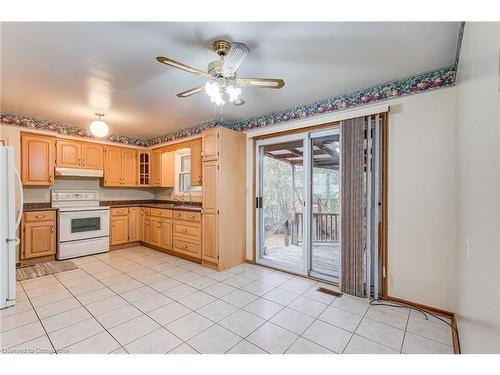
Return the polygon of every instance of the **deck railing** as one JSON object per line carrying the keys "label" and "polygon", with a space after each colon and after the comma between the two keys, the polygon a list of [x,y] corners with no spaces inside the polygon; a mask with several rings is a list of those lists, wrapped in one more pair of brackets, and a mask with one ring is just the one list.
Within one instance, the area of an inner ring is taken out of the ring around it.
{"label": "deck railing", "polygon": [[[333,243],[338,242],[339,238],[338,226],[339,214],[337,213],[313,213],[312,223],[312,241],[316,243]],[[299,212],[295,214],[295,219],[291,226],[291,240],[292,244],[299,244],[302,242],[303,222],[303,214]]]}

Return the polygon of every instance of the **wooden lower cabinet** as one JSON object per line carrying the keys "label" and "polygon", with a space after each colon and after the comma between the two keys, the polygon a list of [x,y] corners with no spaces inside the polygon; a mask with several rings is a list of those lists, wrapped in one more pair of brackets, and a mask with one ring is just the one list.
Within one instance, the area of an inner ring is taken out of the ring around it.
{"label": "wooden lower cabinet", "polygon": [[202,233],[201,226],[201,219],[202,215],[198,212],[185,211],[143,207],[131,207],[129,208],[117,207],[111,209],[111,246],[136,242],[140,242],[158,249],[201,260],[201,239]]}
{"label": "wooden lower cabinet", "polygon": [[172,221],[168,219],[161,219],[160,222],[160,242],[159,247],[160,247],[167,250],[172,250]]}
{"label": "wooden lower cabinet", "polygon": [[135,242],[140,241],[141,235],[141,219],[140,208],[138,207],[131,207],[133,208],[129,208],[129,242]]}
{"label": "wooden lower cabinet", "polygon": [[111,220],[111,246],[125,244],[129,242],[129,220],[128,213],[121,215],[112,215]]}
{"label": "wooden lower cabinet", "polygon": [[140,241],[147,244],[150,243],[150,208],[141,207],[140,210]]}
{"label": "wooden lower cabinet", "polygon": [[26,260],[41,257],[54,256],[56,253],[56,218],[55,211],[38,211],[34,212],[24,212],[23,217],[21,239],[21,243],[20,260]]}
{"label": "wooden lower cabinet", "polygon": [[218,228],[217,230],[218,222],[217,213],[210,213],[204,212],[202,221],[203,225],[203,234],[202,238],[203,248],[202,259],[214,263],[218,263],[219,256],[218,255],[218,242],[217,244],[218,236]]}

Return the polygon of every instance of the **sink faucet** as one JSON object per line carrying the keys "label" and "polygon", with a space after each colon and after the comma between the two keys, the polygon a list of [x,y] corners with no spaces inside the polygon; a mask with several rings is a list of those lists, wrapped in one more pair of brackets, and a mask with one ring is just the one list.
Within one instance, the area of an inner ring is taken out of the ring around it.
{"label": "sink faucet", "polygon": [[192,204],[192,195],[190,191],[184,191],[182,195],[182,202],[185,203],[185,202],[184,198],[186,193],[189,194],[189,206],[193,205]]}

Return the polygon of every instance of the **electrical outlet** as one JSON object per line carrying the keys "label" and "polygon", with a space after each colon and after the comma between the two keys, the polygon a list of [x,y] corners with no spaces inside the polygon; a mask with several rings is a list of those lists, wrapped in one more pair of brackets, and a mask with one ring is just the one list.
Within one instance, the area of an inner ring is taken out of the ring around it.
{"label": "electrical outlet", "polygon": [[470,240],[468,237],[465,242],[465,253],[466,259],[469,259],[470,257],[470,250],[471,252],[470,244]]}

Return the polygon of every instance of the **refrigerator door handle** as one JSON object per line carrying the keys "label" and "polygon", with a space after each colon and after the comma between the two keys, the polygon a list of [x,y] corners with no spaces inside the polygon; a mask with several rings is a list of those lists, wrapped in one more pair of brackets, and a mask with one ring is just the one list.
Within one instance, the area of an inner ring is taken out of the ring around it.
{"label": "refrigerator door handle", "polygon": [[[16,220],[15,225],[16,231],[18,227],[19,227],[23,212],[24,198],[23,194],[22,181],[19,174],[18,170],[14,166],[14,173],[16,177],[19,184],[19,193],[20,205],[18,213],[18,216]],[[15,246],[19,245],[20,241],[20,237],[16,237],[13,239],[7,239],[8,242],[14,242],[14,246]]]}

